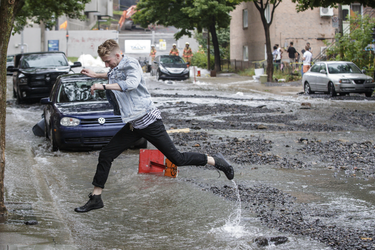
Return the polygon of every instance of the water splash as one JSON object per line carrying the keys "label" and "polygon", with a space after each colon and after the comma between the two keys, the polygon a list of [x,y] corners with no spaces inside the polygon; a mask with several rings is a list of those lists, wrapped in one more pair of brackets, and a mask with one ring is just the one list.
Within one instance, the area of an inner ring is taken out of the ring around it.
{"label": "water splash", "polygon": [[228,234],[229,233],[232,237],[239,238],[245,235],[246,234],[248,234],[243,226],[239,225],[241,224],[241,200],[238,187],[238,186],[233,179],[232,182],[234,186],[234,191],[237,197],[236,206],[234,210],[229,216],[224,225],[218,228],[214,228],[209,231],[212,233],[224,233]]}

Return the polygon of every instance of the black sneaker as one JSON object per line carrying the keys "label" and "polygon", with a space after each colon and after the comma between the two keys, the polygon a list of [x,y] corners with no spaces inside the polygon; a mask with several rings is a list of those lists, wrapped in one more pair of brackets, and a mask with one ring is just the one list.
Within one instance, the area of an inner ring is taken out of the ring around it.
{"label": "black sneaker", "polygon": [[213,166],[219,170],[223,171],[226,176],[229,180],[232,180],[234,177],[234,171],[232,166],[225,160],[224,156],[220,153],[213,155],[213,157],[215,161],[215,166]]}
{"label": "black sneaker", "polygon": [[75,208],[74,211],[81,213],[90,211],[90,210],[103,208],[104,206],[103,202],[101,198],[101,195],[92,195],[90,192],[89,196],[89,200],[86,204],[81,207]]}

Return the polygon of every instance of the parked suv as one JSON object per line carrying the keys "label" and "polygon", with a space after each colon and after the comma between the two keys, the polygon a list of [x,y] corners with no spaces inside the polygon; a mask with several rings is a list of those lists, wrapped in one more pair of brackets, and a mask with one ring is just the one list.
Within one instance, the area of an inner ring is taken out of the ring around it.
{"label": "parked suv", "polygon": [[13,72],[13,95],[17,100],[20,103],[26,100],[35,99],[40,99],[44,97],[48,97],[54,83],[59,75],[70,73],[72,67],[81,67],[81,62],[76,62],[70,66],[64,52],[39,52],[37,53],[31,53],[15,54],[14,66],[9,66],[6,70]]}

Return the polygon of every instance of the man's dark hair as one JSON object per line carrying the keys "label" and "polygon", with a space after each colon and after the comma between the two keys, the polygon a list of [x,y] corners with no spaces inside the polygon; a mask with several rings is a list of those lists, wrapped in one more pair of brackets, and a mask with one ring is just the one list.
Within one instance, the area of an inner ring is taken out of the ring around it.
{"label": "man's dark hair", "polygon": [[290,42],[290,45],[293,46],[293,42]]}

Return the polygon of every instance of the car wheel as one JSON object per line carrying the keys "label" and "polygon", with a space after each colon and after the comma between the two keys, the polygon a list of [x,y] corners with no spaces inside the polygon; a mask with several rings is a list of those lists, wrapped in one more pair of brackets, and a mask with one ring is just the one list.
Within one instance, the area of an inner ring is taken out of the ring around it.
{"label": "car wheel", "polygon": [[13,88],[13,98],[16,98],[17,96],[16,92]]}
{"label": "car wheel", "polygon": [[365,95],[367,97],[371,97],[373,92],[366,92]]}
{"label": "car wheel", "polygon": [[51,135],[49,135],[51,143],[51,148],[53,152],[58,150],[58,145],[56,144],[55,137],[53,133],[52,127],[51,129],[50,127],[50,132],[49,134]]}
{"label": "car wheel", "polygon": [[328,89],[329,91],[330,96],[334,97],[338,95],[337,94],[334,86],[332,82],[330,82],[329,85]]}
{"label": "car wheel", "polygon": [[158,82],[160,79],[159,75],[159,71],[157,70],[156,69],[155,78]]}
{"label": "car wheel", "polygon": [[23,102],[23,101],[20,96],[18,92],[16,92],[16,100],[17,104],[22,104]]}
{"label": "car wheel", "polygon": [[307,95],[315,93],[311,91],[311,88],[308,82],[306,82],[304,86],[304,93]]}

